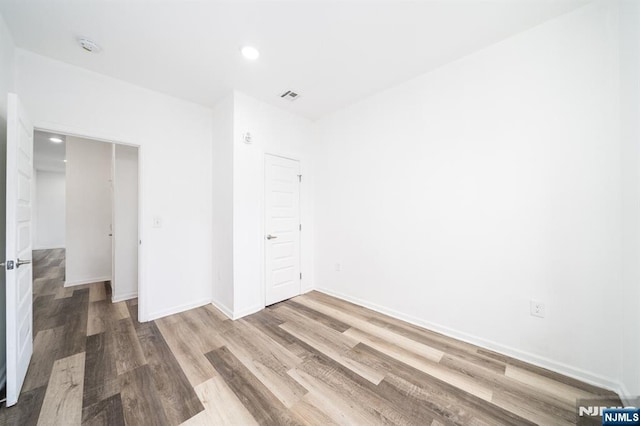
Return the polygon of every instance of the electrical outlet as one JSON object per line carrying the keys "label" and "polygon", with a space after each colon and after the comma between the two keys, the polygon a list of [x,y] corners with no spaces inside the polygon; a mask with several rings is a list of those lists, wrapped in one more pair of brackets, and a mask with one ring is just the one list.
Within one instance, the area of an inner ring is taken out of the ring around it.
{"label": "electrical outlet", "polygon": [[530,314],[533,316],[543,318],[545,317],[545,304],[541,302],[535,301],[531,300],[533,301],[530,301]]}
{"label": "electrical outlet", "polygon": [[340,263],[336,263],[335,266],[335,270],[336,272],[340,272],[341,270],[341,265]]}

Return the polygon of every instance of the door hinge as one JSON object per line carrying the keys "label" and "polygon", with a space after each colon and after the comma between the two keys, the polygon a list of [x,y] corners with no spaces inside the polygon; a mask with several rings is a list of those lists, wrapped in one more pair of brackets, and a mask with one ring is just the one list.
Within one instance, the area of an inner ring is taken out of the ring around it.
{"label": "door hinge", "polygon": [[302,228],[302,226],[300,223],[299,225],[299,229],[301,232]]}
{"label": "door hinge", "polygon": [[299,183],[300,181],[301,183],[302,177],[301,173],[300,175],[297,175],[299,179]]}
{"label": "door hinge", "polygon": [[300,273],[299,276],[300,276],[300,280],[302,280],[302,273]]}

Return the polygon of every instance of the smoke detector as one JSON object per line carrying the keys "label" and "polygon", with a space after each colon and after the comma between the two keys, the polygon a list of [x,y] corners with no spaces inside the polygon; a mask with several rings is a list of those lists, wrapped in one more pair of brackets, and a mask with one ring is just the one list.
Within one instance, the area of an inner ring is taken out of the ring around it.
{"label": "smoke detector", "polygon": [[290,101],[293,101],[299,98],[300,95],[297,93],[291,90],[288,90],[286,91],[280,95],[281,98],[286,99]]}
{"label": "smoke detector", "polygon": [[101,49],[101,47],[91,40],[90,40],[86,38],[79,38],[78,41],[79,45],[85,50],[91,53],[100,53]]}

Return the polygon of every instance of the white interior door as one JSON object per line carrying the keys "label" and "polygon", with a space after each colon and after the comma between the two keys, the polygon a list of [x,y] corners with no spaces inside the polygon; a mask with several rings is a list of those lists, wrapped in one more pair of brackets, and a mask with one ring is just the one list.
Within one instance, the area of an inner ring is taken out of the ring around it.
{"label": "white interior door", "polygon": [[31,219],[31,181],[33,177],[33,127],[27,118],[16,94],[9,94],[8,101],[7,129],[6,194],[6,298],[7,328],[7,406],[14,405],[17,401],[29,364],[33,349],[32,332],[32,310]]}
{"label": "white interior door", "polygon": [[300,203],[299,180],[300,170],[298,161],[266,154],[265,167],[265,231],[266,305],[273,304],[300,294],[301,288],[300,257]]}

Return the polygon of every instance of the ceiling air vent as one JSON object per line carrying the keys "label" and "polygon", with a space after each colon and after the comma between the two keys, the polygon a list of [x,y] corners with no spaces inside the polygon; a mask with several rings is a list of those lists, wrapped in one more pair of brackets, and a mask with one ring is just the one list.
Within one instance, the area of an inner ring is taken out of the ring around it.
{"label": "ceiling air vent", "polygon": [[297,93],[291,90],[288,90],[286,91],[280,95],[281,98],[286,99],[290,101],[293,101],[299,98],[300,95]]}

